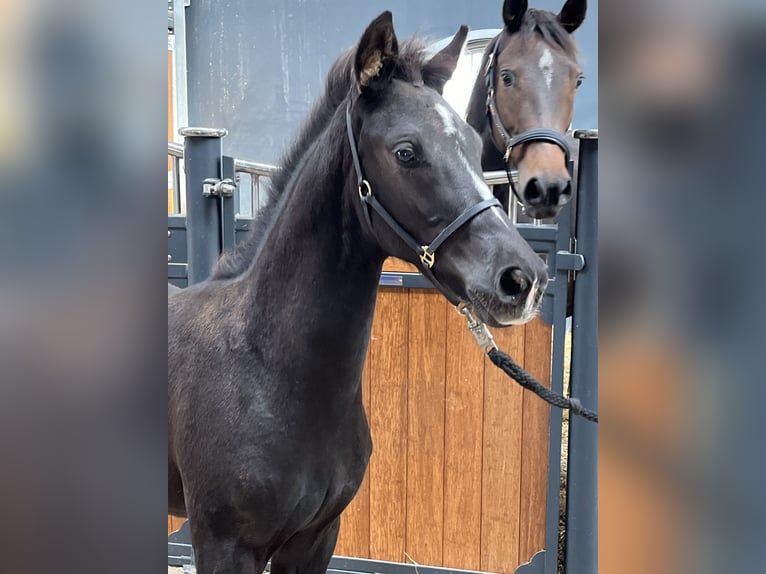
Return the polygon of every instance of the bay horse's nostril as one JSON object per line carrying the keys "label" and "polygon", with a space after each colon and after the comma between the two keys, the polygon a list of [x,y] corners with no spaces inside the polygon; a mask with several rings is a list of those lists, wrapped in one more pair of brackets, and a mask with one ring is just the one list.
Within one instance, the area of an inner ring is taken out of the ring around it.
{"label": "bay horse's nostril", "polygon": [[545,197],[545,193],[537,177],[533,177],[528,182],[523,191],[523,200],[530,205],[537,205],[543,203]]}
{"label": "bay horse's nostril", "polygon": [[534,177],[529,180],[524,189],[523,196],[524,202],[531,206],[542,205],[556,206],[554,205],[564,205],[571,199],[572,191],[571,178],[562,179],[544,180],[537,177]]}
{"label": "bay horse's nostril", "polygon": [[519,303],[524,302],[531,287],[532,281],[527,274],[517,267],[509,267],[502,272],[499,279],[499,295],[502,300],[514,303]]}

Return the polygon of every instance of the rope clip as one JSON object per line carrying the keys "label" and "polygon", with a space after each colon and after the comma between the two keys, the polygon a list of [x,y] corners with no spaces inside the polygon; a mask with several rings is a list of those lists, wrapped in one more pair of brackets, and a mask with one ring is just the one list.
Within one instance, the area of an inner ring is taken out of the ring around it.
{"label": "rope clip", "polygon": [[456,310],[466,318],[468,328],[478,345],[485,353],[489,353],[493,349],[498,348],[491,333],[486,324],[475,318],[472,313],[470,305],[462,303],[456,307]]}

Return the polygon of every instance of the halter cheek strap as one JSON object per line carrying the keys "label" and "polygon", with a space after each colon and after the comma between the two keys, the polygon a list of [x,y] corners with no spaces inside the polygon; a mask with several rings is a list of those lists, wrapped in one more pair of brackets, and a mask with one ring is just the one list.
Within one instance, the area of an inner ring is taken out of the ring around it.
{"label": "halter cheek strap", "polygon": [[[496,77],[496,61],[500,39],[499,35],[496,39],[485,70],[485,78],[487,86],[487,118],[491,134],[496,128],[505,145],[503,159],[510,186],[517,199],[523,203],[522,199],[518,193],[511,174],[512,167],[511,153],[513,148],[523,143],[534,141],[551,143],[559,146],[565,154],[565,165],[568,169],[570,158],[570,151],[568,143],[562,133],[557,130],[546,128],[535,128],[512,137],[503,124],[497,109],[495,93]],[[498,148],[500,152],[504,150]]]}
{"label": "halter cheek strap", "polygon": [[436,260],[437,249],[453,234],[460,228],[480,213],[492,207],[502,207],[499,201],[495,198],[482,201],[465,210],[442,230],[430,243],[421,244],[408,232],[404,229],[376,198],[373,193],[371,184],[364,177],[352,126],[351,115],[351,102],[346,106],[346,121],[347,133],[357,178],[358,193],[363,206],[363,213],[371,234],[375,237],[370,210],[375,211],[392,231],[418,256],[421,271],[442,294],[454,305],[460,305],[461,299],[452,290],[437,280],[432,270]]}

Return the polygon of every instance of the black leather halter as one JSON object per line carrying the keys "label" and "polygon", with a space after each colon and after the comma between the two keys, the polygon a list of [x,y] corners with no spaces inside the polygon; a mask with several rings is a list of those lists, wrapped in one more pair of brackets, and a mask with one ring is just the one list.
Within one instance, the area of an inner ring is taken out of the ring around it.
{"label": "black leather halter", "polygon": [[503,124],[497,109],[495,96],[496,74],[496,62],[500,36],[495,39],[493,50],[488,59],[485,71],[485,78],[487,86],[487,117],[491,134],[496,127],[505,144],[505,150],[499,149],[504,154],[503,159],[510,186],[518,201],[524,203],[518,193],[511,174],[512,167],[511,154],[513,147],[530,141],[547,142],[557,145],[565,152],[565,165],[568,170],[570,158],[570,151],[568,143],[560,131],[547,128],[535,128],[512,137]]}
{"label": "black leather halter", "polygon": [[371,184],[364,177],[358,153],[357,146],[352,127],[351,116],[351,102],[346,106],[346,124],[348,137],[358,181],[358,193],[362,202],[365,219],[371,233],[375,236],[371,218],[370,207],[374,210],[397,236],[413,251],[417,254],[422,272],[441,293],[455,306],[459,305],[462,301],[454,292],[436,279],[432,270],[436,260],[436,251],[445,241],[461,227],[480,213],[492,207],[503,207],[496,198],[482,201],[467,209],[446,226],[430,243],[422,245],[396,221],[393,217],[373,195]]}

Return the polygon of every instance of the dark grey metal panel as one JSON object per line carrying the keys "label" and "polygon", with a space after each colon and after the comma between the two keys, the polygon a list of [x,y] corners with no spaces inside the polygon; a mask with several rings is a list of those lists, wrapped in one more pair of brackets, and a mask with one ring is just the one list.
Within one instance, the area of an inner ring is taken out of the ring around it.
{"label": "dark grey metal panel", "polygon": [[550,569],[546,570],[546,557],[551,554],[544,551],[540,551],[533,556],[530,562],[521,565],[516,569],[515,574],[555,574],[557,569],[551,571]]}
{"label": "dark grey metal panel", "polygon": [[168,565],[173,566],[181,566],[191,564],[191,559],[192,551],[190,530],[188,521],[186,521],[179,530],[169,535],[168,540]]}
{"label": "dark grey metal panel", "polygon": [[[402,39],[417,34],[438,40],[454,34],[460,25],[467,24],[474,30],[500,27],[502,0],[467,2],[463,0],[368,0],[364,2],[345,0],[325,0],[321,2],[307,2],[300,0],[231,0],[226,2],[192,1],[186,11],[189,120],[192,125],[225,126],[231,130],[225,145],[228,154],[274,164],[323,89],[326,75],[332,63],[342,51],[354,45],[371,19],[384,10],[392,10],[397,33]],[[598,126],[597,97],[598,75],[597,38],[598,1],[590,0],[586,21],[576,35],[581,49],[586,81],[580,89],[575,102],[574,126]],[[559,12],[565,0],[537,0],[530,5]]]}
{"label": "dark grey metal panel", "polygon": [[[576,233],[578,249],[585,257],[585,268],[577,274],[574,286],[574,306],[572,328],[572,355],[570,393],[581,400],[584,407],[597,411],[598,341],[598,189],[597,185],[598,161],[598,137],[581,140],[580,148],[580,171],[578,187],[578,216]],[[597,425],[579,417],[571,417],[569,430],[566,550],[566,574],[594,574],[597,570]]]}

